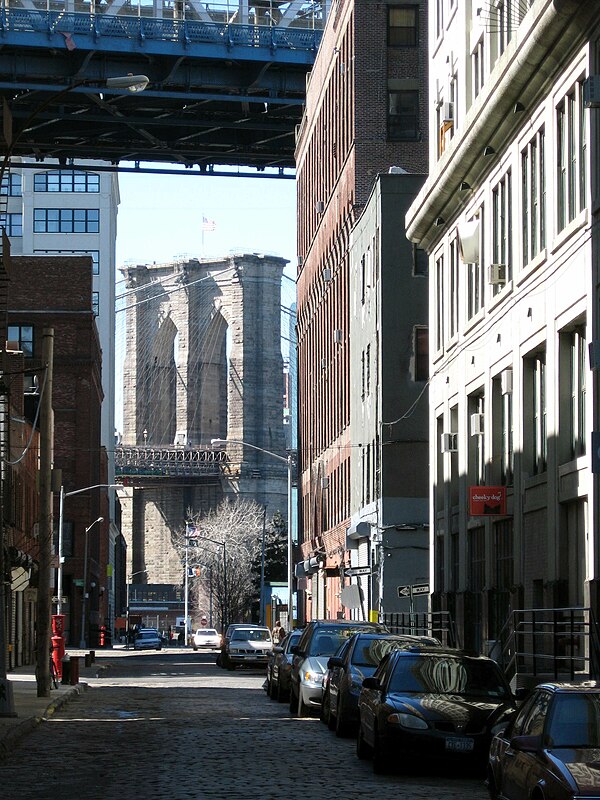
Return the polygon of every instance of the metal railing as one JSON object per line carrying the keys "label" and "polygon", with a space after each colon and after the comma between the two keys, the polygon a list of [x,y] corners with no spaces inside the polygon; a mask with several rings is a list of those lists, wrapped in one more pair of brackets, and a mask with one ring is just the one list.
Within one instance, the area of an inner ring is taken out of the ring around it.
{"label": "metal railing", "polygon": [[513,680],[517,684],[536,682],[544,679],[573,681],[600,677],[600,640],[597,622],[590,608],[576,607],[541,609],[518,609],[512,611],[489,654],[499,662],[509,680]]}
{"label": "metal railing", "polygon": [[449,612],[445,611],[435,612],[404,612],[380,614],[380,622],[388,627],[392,633],[407,635],[416,635],[431,636],[437,638],[445,645],[451,647],[459,647],[460,645],[456,628]]}
{"label": "metal railing", "polygon": [[149,446],[120,446],[115,449],[115,459],[116,475],[121,476],[135,475],[142,476],[169,477],[174,476],[217,475],[230,465],[226,453],[210,449],[192,448],[172,446],[155,447]]}

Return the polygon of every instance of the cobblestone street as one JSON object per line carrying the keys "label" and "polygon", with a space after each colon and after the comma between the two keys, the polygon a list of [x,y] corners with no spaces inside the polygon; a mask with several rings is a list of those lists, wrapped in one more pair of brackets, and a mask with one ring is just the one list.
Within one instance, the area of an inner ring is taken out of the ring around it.
{"label": "cobblestone street", "polygon": [[2,800],[115,800],[133,797],[178,800],[190,798],[311,798],[435,798],[439,800],[484,800],[488,797],[480,777],[417,773],[375,776],[370,763],[356,758],[354,739],[338,739],[317,719],[296,719],[289,716],[287,705],[269,700],[262,688],[263,674],[258,671],[225,672],[215,666],[214,655],[166,651],[148,655],[115,650],[98,656],[98,665],[108,664],[103,677],[89,680],[90,688],[29,734],[2,765]]}

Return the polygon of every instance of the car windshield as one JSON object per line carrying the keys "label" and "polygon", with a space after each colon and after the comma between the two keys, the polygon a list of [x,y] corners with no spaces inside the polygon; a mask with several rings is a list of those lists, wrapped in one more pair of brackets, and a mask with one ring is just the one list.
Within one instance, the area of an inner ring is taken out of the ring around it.
{"label": "car windshield", "polygon": [[440,656],[408,654],[398,658],[390,679],[389,691],[403,693],[428,693],[493,698],[506,697],[507,690],[497,666],[494,662],[453,656],[445,654]]}
{"label": "car windshield", "polygon": [[547,737],[548,747],[552,748],[567,747],[589,747],[596,748],[600,747],[600,693],[568,693],[556,695],[548,722]]}
{"label": "car windshield", "polygon": [[216,630],[208,629],[201,629],[203,630],[198,630],[196,635],[201,636],[213,636],[217,635],[217,634]]}
{"label": "car windshield", "polygon": [[401,639],[387,638],[378,638],[366,636],[360,636],[357,641],[351,659],[352,664],[359,667],[378,666],[385,655],[394,650],[399,649],[407,649],[415,647],[415,643],[406,641]]}
{"label": "car windshield", "polygon": [[291,634],[288,639],[286,646],[286,652],[290,653],[291,647],[292,647],[298,644],[298,642],[301,636],[301,632],[299,631]]}
{"label": "car windshield", "polygon": [[270,641],[270,633],[268,630],[254,629],[243,629],[241,630],[235,630],[232,635],[232,640],[253,641]]}
{"label": "car windshield", "polygon": [[150,631],[144,631],[139,633],[137,638],[156,638],[157,634]]}
{"label": "car windshield", "polygon": [[311,642],[309,652],[309,656],[333,656],[346,639],[358,632],[362,629],[356,626],[345,626],[339,625],[337,626],[325,627],[319,628]]}

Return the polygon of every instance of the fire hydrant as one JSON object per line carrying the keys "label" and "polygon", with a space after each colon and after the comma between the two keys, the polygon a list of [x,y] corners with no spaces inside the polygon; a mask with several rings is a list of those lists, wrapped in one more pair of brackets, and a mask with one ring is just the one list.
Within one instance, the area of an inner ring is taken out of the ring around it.
{"label": "fire hydrant", "polygon": [[65,654],[64,625],[65,615],[57,614],[52,616],[52,635],[51,639],[52,647],[52,658],[56,671],[59,682],[62,678],[62,660]]}

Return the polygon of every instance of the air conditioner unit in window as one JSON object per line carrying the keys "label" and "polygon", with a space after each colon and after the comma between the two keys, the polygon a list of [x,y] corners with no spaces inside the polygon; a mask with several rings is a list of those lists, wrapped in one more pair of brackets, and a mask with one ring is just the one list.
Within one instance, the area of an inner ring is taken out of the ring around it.
{"label": "air conditioner unit in window", "polygon": [[23,382],[24,394],[33,395],[39,394],[39,390],[38,375],[24,375]]}
{"label": "air conditioner unit in window", "polygon": [[470,419],[471,427],[471,436],[484,434],[484,415],[481,413],[475,413],[471,415]]}
{"label": "air conditioner unit in window", "polygon": [[334,332],[334,342],[338,344],[342,343],[343,338],[342,331],[341,329],[335,329]]}
{"label": "air conditioner unit in window", "polygon": [[325,205],[323,201],[316,201],[315,205],[315,209],[317,213],[323,213]]}
{"label": "air conditioner unit in window", "polygon": [[330,268],[324,268],[322,271],[322,275],[324,282],[330,282],[332,278],[332,273]]}
{"label": "air conditioner unit in window", "polygon": [[513,388],[513,372],[512,368],[508,368],[501,372],[501,391],[502,395],[512,394]]}
{"label": "air conditioner unit in window", "polygon": [[444,123],[453,122],[454,118],[454,112],[453,103],[449,102],[444,102],[442,105],[441,114],[442,122]]}
{"label": "air conditioner unit in window", "polygon": [[441,434],[441,452],[445,453],[458,452],[458,435],[455,433],[446,432]]}
{"label": "air conditioner unit in window", "polygon": [[505,264],[491,264],[489,267],[489,275],[488,280],[491,285],[504,285],[506,282],[506,278],[507,272]]}

